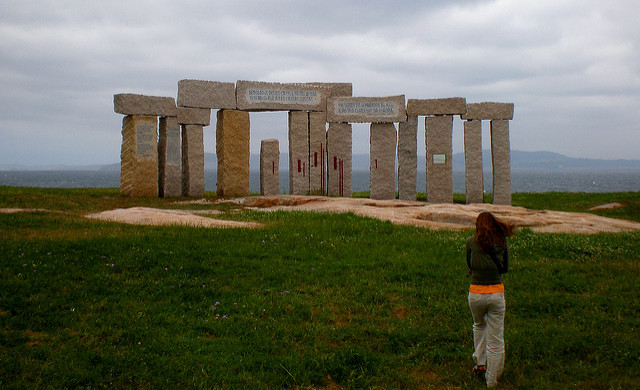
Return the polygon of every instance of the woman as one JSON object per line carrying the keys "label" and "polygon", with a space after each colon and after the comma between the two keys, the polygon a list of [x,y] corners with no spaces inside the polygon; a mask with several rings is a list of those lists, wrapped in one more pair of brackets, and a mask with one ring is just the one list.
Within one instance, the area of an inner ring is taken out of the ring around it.
{"label": "woman", "polygon": [[468,300],[473,319],[474,344],[475,350],[473,356],[476,363],[473,371],[480,374],[484,373],[488,387],[495,387],[504,367],[505,355],[503,334],[505,309],[504,288],[500,275],[507,272],[509,259],[506,237],[510,235],[512,231],[511,227],[499,221],[489,212],[484,212],[479,214],[476,220],[476,229],[475,234],[466,240],[466,260],[472,279],[469,292]]}

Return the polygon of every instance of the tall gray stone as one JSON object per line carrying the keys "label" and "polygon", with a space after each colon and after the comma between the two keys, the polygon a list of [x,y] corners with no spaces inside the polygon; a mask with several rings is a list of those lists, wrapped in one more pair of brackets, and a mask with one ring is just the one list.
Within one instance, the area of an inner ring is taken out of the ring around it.
{"label": "tall gray stone", "polygon": [[464,122],[464,145],[465,167],[465,180],[466,204],[484,203],[483,171],[482,150],[482,122],[479,120],[468,120]]}
{"label": "tall gray stone", "polygon": [[425,124],[426,159],[427,201],[433,203],[453,203],[453,197],[452,152],[452,142],[453,116],[446,116],[426,117]]}
{"label": "tall gray stone", "polygon": [[288,117],[289,160],[289,193],[293,195],[307,195],[309,191],[309,118],[307,111],[290,111]]}
{"label": "tall gray stone", "polygon": [[161,117],[159,123],[158,157],[159,193],[159,197],[176,197],[181,196],[182,191],[181,176],[181,141],[180,126],[176,117]]}
{"label": "tall gray stone", "polygon": [[122,129],[120,190],[123,196],[138,197],[158,197],[158,150],[157,127],[157,116],[126,115],[123,119]]}
{"label": "tall gray stone", "polygon": [[491,120],[491,150],[492,160],[493,182],[493,203],[503,205],[511,205],[511,191],[510,156],[509,125],[509,120]]}
{"label": "tall gray stone", "polygon": [[328,196],[352,197],[352,125],[348,123],[330,123],[328,128],[327,137],[327,145],[328,159],[327,163],[328,177]]}
{"label": "tall gray stone", "polygon": [[279,157],[280,153],[279,148],[279,141],[276,139],[261,140],[260,159],[260,194],[263,196],[279,195]]}
{"label": "tall gray stone", "polygon": [[326,117],[326,112],[309,112],[309,194],[323,195],[326,194]]}
{"label": "tall gray stone", "polygon": [[417,116],[412,116],[407,118],[407,122],[400,122],[398,130],[398,145],[397,149],[398,161],[398,187],[399,199],[406,200],[416,200],[417,190]]}
{"label": "tall gray stone", "polygon": [[233,110],[219,110],[217,114],[216,139],[216,149],[218,161],[217,180],[217,196],[245,196],[249,195],[250,189],[249,183],[250,161],[250,118],[248,112]]}
{"label": "tall gray stone", "polygon": [[205,185],[204,184],[204,154],[203,129],[203,125],[196,125],[186,124],[182,126],[182,195],[189,197],[199,197],[204,196]]}
{"label": "tall gray stone", "polygon": [[373,123],[370,127],[370,199],[395,199],[395,163],[397,134],[396,129],[393,123]]}

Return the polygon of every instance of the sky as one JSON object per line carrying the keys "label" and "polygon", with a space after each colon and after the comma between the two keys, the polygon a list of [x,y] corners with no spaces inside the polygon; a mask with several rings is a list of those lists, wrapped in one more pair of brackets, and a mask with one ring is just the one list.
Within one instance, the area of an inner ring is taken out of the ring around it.
{"label": "sky", "polygon": [[[0,0],[0,165],[107,164],[120,162],[122,115],[113,112],[113,94],[126,93],[176,97],[178,80],[191,79],[233,82],[240,80],[279,82],[352,82],[354,96],[405,95],[406,99],[465,97],[469,103],[486,101],[515,103],[514,117],[510,124],[511,150],[550,151],[573,157],[612,159],[640,159],[640,27],[640,3],[636,0],[505,0],[283,1],[226,1],[126,0],[94,1]],[[251,153],[259,153],[260,139],[279,138],[281,152],[287,152],[287,113],[251,113]],[[353,126],[353,154],[369,153],[369,126],[361,124]],[[215,111],[210,126],[205,128],[205,152],[215,153]],[[453,131],[454,153],[463,151],[462,120],[455,118]],[[419,121],[418,153],[424,155],[424,120]],[[489,149],[489,123],[483,123],[483,147]]]}

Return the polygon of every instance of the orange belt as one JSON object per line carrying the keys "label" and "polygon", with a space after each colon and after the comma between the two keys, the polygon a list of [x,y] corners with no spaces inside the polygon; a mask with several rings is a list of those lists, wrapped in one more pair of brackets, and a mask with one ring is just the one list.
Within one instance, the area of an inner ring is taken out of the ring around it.
{"label": "orange belt", "polygon": [[472,293],[481,294],[504,293],[505,289],[504,288],[504,284],[484,285],[477,285],[471,284],[470,287],[469,291]]}

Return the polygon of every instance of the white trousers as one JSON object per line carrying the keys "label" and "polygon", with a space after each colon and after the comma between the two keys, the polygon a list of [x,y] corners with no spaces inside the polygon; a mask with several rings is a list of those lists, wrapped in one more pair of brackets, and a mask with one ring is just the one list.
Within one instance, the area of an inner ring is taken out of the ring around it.
{"label": "white trousers", "polygon": [[481,294],[469,293],[468,300],[474,323],[473,327],[475,351],[473,357],[477,365],[486,365],[487,368],[485,376],[488,388],[496,386],[497,382],[503,371],[505,359],[504,336],[503,338],[504,328],[505,302],[504,293]]}

